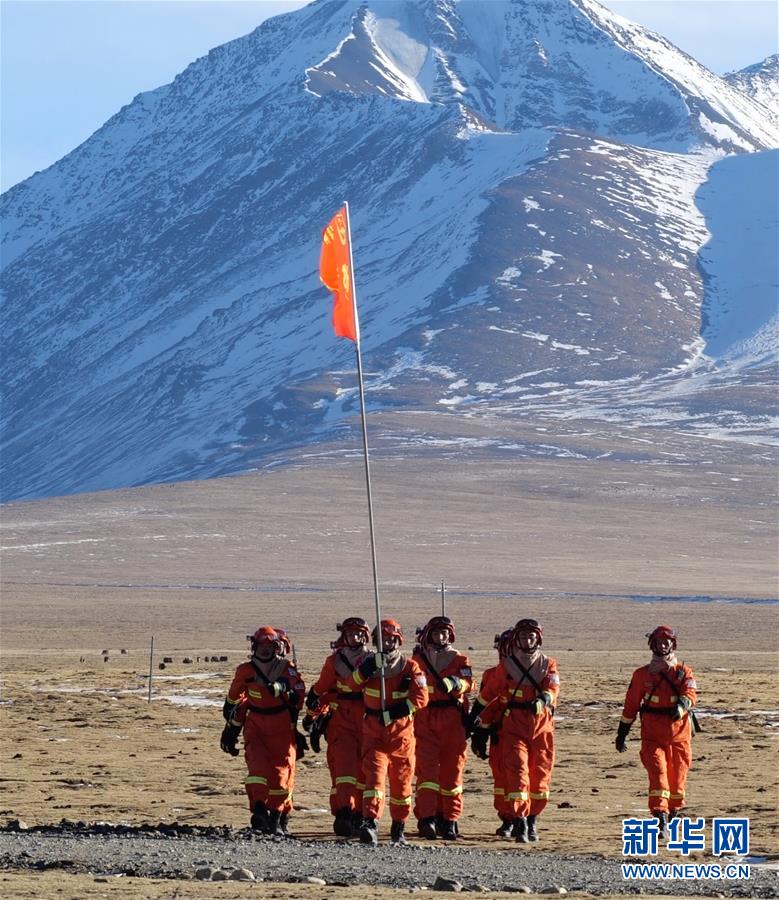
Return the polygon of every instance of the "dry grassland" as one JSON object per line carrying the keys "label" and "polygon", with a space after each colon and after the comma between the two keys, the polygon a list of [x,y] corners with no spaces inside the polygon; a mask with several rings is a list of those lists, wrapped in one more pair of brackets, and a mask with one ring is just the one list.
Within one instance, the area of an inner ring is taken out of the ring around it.
{"label": "dry grassland", "polygon": [[[241,477],[7,505],[3,510],[2,632],[3,678],[0,820],[22,817],[29,824],[73,820],[246,825],[242,762],[219,752],[220,704],[232,672],[247,650],[243,635],[266,622],[289,629],[307,683],[316,675],[340,617],[357,613],[372,619],[373,598],[361,460],[351,459],[310,468],[291,467]],[[706,732],[696,737],[688,803],[694,815],[750,815],[753,853],[777,853],[777,605],[696,601],[672,597],[776,598],[776,538],[773,467],[722,460],[712,467],[647,467],[609,462],[482,463],[459,460],[433,464],[381,461],[373,467],[383,612],[401,620],[408,634],[441,608],[435,585],[444,577],[450,590],[447,606],[477,671],[493,664],[492,635],[524,615],[536,615],[546,628],[545,651],[558,658],[563,680],[558,722],[558,761],[539,849],[619,855],[622,816],[645,811],[645,779],[634,740],[629,755],[615,754],[613,737],[630,672],[648,659],[644,633],[658,622],[671,622],[680,633],[680,654],[699,674],[701,711],[722,715],[700,718]],[[299,767],[293,830],[301,837],[330,835],[325,756],[308,754]],[[487,763],[468,760],[463,844],[497,849]],[[83,896],[178,896],[151,882],[131,895],[118,885],[88,885]],[[147,704],[149,636],[155,635],[154,700]],[[244,897],[244,887],[210,887],[208,897]],[[301,890],[297,896],[320,900],[331,893]],[[176,660],[162,672],[155,666],[164,654]],[[227,654],[228,663],[204,662],[204,656]],[[212,700],[211,706],[183,705],[187,698]],[[393,896],[389,889],[359,896]]]}

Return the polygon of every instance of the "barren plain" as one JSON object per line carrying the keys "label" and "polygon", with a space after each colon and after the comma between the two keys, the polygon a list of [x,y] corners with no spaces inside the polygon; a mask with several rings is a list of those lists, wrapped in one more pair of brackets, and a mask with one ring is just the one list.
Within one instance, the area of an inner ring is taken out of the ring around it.
{"label": "barren plain", "polygon": [[[507,853],[620,860],[622,817],[645,814],[645,777],[634,740],[627,756],[614,753],[613,738],[630,673],[648,659],[644,632],[664,621],[679,631],[679,653],[699,675],[702,734],[696,737],[688,792],[691,816],[750,816],[751,854],[769,865],[777,859],[779,692],[777,649],[775,459],[767,452],[702,441],[681,463],[657,451],[651,459],[533,460],[377,456],[372,465],[382,612],[402,621],[411,646],[415,627],[441,609],[440,581],[447,582],[446,607],[478,673],[493,663],[492,636],[524,615],[535,615],[546,629],[544,647],[561,665],[562,689],[557,721],[558,762],[538,848],[521,848],[496,838],[487,763],[469,758],[461,847],[487,854],[498,870]],[[242,759],[227,758],[218,748],[221,702],[234,667],[246,656],[245,635],[266,622],[289,630],[305,680],[315,678],[341,616],[356,614],[375,619],[362,461],[359,454],[333,455],[230,478],[9,504],[2,508],[2,707],[0,823],[20,818],[30,826],[70,821],[245,826]],[[5,871],[0,884],[4,896],[303,897],[320,900],[336,890],[306,885],[234,885],[134,878],[97,883],[79,867],[35,873],[3,843]],[[338,854],[326,809],[329,785],[324,757],[309,753],[299,764],[292,829],[302,845]],[[386,898],[397,894],[391,880],[368,887],[339,888],[343,897]],[[753,882],[718,883],[697,890],[749,895]],[[440,875],[464,880],[456,860],[441,850]],[[154,637],[152,696],[148,703],[150,639]],[[689,885],[667,884],[661,893],[689,893]],[[284,879],[316,874],[317,861]],[[634,893],[641,885],[620,883],[612,893]]]}

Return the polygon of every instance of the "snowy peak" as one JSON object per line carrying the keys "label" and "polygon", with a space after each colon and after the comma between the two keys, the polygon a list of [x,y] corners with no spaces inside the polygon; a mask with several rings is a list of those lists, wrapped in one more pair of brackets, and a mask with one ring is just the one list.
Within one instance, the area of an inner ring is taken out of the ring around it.
{"label": "snowy peak", "polygon": [[725,80],[763,106],[774,122],[779,122],[779,54],[773,54],[761,62],[732,73],[726,75]]}
{"label": "snowy peak", "polygon": [[727,151],[763,149],[779,145],[779,134],[764,106],[700,65],[660,36],[614,14],[593,0],[428,0],[422,3],[409,0],[352,0],[338,16],[351,24],[328,54],[306,71],[306,88],[320,97],[335,90],[424,103],[462,103],[497,130],[517,131],[536,127],[565,128],[639,145],[683,152],[698,146],[716,146]]}

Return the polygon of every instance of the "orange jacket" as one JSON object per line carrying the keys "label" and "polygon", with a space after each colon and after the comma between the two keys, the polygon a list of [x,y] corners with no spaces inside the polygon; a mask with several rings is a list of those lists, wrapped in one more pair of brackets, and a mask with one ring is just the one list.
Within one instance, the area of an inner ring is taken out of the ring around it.
{"label": "orange jacket", "polygon": [[305,686],[300,675],[291,662],[280,658],[270,670],[272,674],[267,680],[274,682],[284,678],[290,690],[276,698],[251,660],[243,663],[236,668],[232,682],[228,691],[227,699],[237,710],[238,706],[267,710],[285,707],[297,712],[302,706],[305,693]]}
{"label": "orange jacket", "polygon": [[548,706],[538,715],[534,715],[529,705],[543,693],[550,695],[552,708],[556,705],[560,686],[560,680],[555,659],[542,654],[531,670],[540,689],[540,693],[525,676],[515,677],[516,669],[512,670],[512,661],[510,657],[501,661],[496,668],[496,674],[485,683],[483,679],[478,702],[486,707],[495,702],[501,703],[504,707],[503,728],[522,740],[529,740],[542,733],[554,731],[553,709]]}
{"label": "orange jacket", "polygon": [[[499,722],[505,711],[505,704],[499,696],[498,699],[490,703],[482,712],[479,718],[481,722],[482,727],[489,728],[494,724]],[[483,697],[486,692],[491,695],[496,692],[497,680],[499,677],[499,667],[496,666],[486,670],[483,674],[478,694]]]}
{"label": "orange jacket", "polygon": [[[470,662],[467,656],[458,652],[452,653],[452,658],[442,670],[436,674],[432,664],[424,655],[418,648],[411,657],[419,666],[427,680],[428,708],[460,705],[464,705],[467,713],[467,695],[471,692],[473,685],[473,676]],[[441,683],[448,676],[455,676],[461,681],[460,689],[447,693]]]}
{"label": "orange jacket", "polygon": [[684,663],[677,663],[662,674],[650,671],[649,664],[634,671],[625,699],[621,722],[632,725],[637,715],[641,714],[641,737],[661,743],[672,743],[689,739],[691,735],[690,718],[686,710],[680,720],[673,721],[672,714],[679,700],[685,697],[690,709],[697,703],[697,684],[692,669]]}
{"label": "orange jacket", "polygon": [[[384,680],[387,710],[395,704],[406,701],[409,711],[409,718],[392,724],[412,724],[411,717],[417,711],[424,708],[428,702],[427,680],[418,663],[411,658],[404,656],[402,667],[398,674],[386,676]],[[381,711],[380,679],[378,672],[366,680],[356,668],[348,682],[353,690],[362,690],[365,710],[370,714]]]}
{"label": "orange jacket", "polygon": [[[343,715],[350,721],[357,715],[361,721],[363,715],[362,694],[351,682],[351,673],[347,675],[338,672],[338,668],[345,669],[345,664],[339,662],[339,651],[336,651],[326,658],[317,681],[312,686],[320,701],[320,708],[311,714],[316,717],[328,711],[336,712],[340,709],[339,719]],[[364,655],[359,658],[358,663],[363,659]]]}

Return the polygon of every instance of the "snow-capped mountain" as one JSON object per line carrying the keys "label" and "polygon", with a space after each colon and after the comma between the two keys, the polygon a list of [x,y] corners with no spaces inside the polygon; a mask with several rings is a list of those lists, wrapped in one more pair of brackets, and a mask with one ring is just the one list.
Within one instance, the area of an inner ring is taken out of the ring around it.
{"label": "snow-capped mountain", "polygon": [[725,80],[762,105],[767,111],[770,118],[776,123],[779,119],[779,54],[773,54],[762,61],[738,71],[727,74]]}
{"label": "snow-capped mountain", "polygon": [[559,400],[611,385],[616,406],[626,380],[646,382],[696,370],[705,360],[701,321],[720,321],[717,303],[705,295],[702,247],[716,247],[697,196],[713,162],[737,150],[759,159],[779,141],[764,107],[663,40],[588,0],[318,0],[302,10],[272,20],[192,64],[169,85],[136,98],[66,158],[3,195],[3,457],[5,497],[25,497],[218,474],[247,467],[273,451],[329,437],[355,409],[352,347],[330,337],[328,296],[316,277],[321,229],[345,197],[350,201],[369,400],[373,408],[411,409],[517,408],[539,397],[553,415]]}

